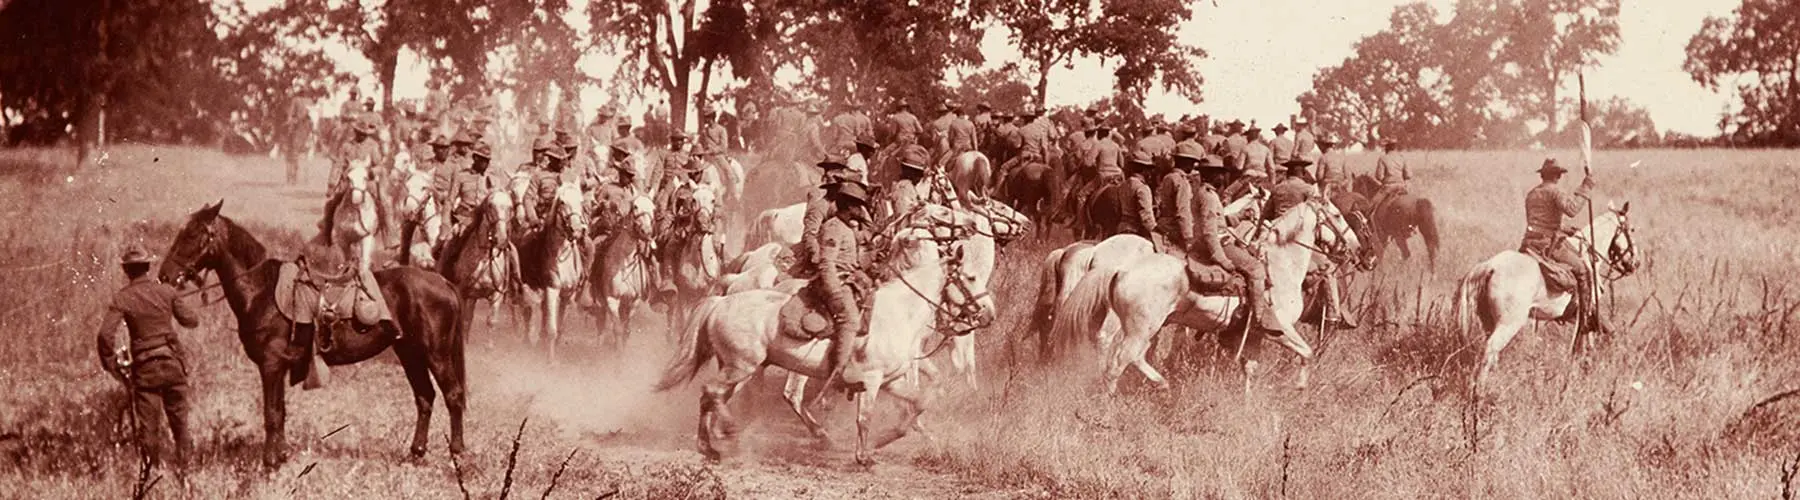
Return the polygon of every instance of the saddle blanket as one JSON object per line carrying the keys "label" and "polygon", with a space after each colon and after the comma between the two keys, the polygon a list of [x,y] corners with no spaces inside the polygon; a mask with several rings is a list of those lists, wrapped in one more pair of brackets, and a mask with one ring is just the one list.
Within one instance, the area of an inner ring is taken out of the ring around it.
{"label": "saddle blanket", "polygon": [[1241,296],[1246,288],[1245,282],[1241,276],[1220,266],[1188,258],[1186,267],[1191,289],[1196,293],[1208,296]]}
{"label": "saddle blanket", "polygon": [[1535,249],[1526,248],[1521,251],[1527,255],[1531,256],[1538,264],[1548,292],[1552,294],[1564,293],[1574,289],[1577,284],[1575,272],[1571,267],[1559,261],[1545,257]]}

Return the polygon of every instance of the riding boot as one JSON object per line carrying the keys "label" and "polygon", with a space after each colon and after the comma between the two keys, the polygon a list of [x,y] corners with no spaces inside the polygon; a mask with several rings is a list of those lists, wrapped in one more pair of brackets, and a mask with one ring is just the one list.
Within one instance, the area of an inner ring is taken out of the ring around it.
{"label": "riding boot", "polygon": [[1268,285],[1266,273],[1252,271],[1247,273],[1245,297],[1251,307],[1250,312],[1255,322],[1256,327],[1271,337],[1277,337],[1283,334],[1283,327],[1276,317],[1272,307],[1272,301],[1268,294]]}

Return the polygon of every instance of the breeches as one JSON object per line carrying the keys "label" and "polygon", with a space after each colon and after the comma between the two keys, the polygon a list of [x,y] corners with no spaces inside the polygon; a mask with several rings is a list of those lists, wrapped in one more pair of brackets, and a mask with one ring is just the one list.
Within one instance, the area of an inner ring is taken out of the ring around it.
{"label": "breeches", "polygon": [[[138,424],[139,437],[150,450],[157,461],[168,462],[172,451],[174,464],[184,464],[193,447],[188,425],[189,387],[185,383],[155,388],[140,387],[133,394],[133,405]],[[163,433],[165,425],[169,432]]]}

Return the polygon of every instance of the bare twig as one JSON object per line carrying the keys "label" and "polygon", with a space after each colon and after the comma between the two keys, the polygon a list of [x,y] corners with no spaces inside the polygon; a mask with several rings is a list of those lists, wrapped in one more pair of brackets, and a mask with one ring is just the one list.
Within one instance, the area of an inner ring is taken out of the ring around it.
{"label": "bare twig", "polygon": [[344,430],[351,426],[351,424],[344,424],[323,435],[319,439],[319,441],[323,441]]}
{"label": "bare twig", "polygon": [[557,486],[560,478],[564,473],[568,465],[577,452],[578,449],[572,449],[562,462],[558,469],[553,475],[551,479],[550,485],[546,488],[541,496],[541,500],[547,500],[552,492]]}
{"label": "bare twig", "polygon": [[506,468],[501,492],[499,496],[499,500],[505,500],[509,495],[513,482],[514,474],[517,463],[517,456],[520,448],[522,435],[524,429],[530,417],[522,419],[513,441],[511,450],[508,455]]}
{"label": "bare twig", "polygon": [[622,491],[616,487],[611,491],[605,492],[595,498],[595,500],[603,500],[611,498],[618,495]]}
{"label": "bare twig", "polygon": [[1288,497],[1287,487],[1289,480],[1289,472],[1291,461],[1291,433],[1284,436],[1282,447],[1281,466],[1281,480],[1279,484],[1279,495],[1284,498]]}
{"label": "bare twig", "polygon": [[1780,468],[1781,496],[1782,500],[1793,500],[1797,497],[1793,481],[1797,475],[1800,475],[1800,451],[1792,458],[1784,461]]}
{"label": "bare twig", "polygon": [[1383,420],[1390,414],[1393,408],[1408,391],[1424,382],[1436,380],[1440,379],[1440,376],[1434,374],[1417,378],[1401,389],[1395,395],[1386,406],[1381,416]]}
{"label": "bare twig", "polygon": [[471,500],[471,495],[466,486],[461,466],[456,453],[451,453],[451,460],[457,483],[458,488],[461,493],[464,500]]}

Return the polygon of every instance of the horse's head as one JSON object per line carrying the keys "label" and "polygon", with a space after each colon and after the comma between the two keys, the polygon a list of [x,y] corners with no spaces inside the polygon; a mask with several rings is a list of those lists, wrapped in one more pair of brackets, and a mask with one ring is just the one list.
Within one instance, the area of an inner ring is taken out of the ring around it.
{"label": "horse's head", "polygon": [[404,197],[400,205],[403,216],[411,220],[421,220],[428,205],[434,201],[434,193],[432,189],[433,178],[431,173],[417,170],[403,169],[404,175],[402,182]]}
{"label": "horse's head", "polygon": [[1634,243],[1633,234],[1633,229],[1630,223],[1629,214],[1630,203],[1626,202],[1622,207],[1616,208],[1608,207],[1611,214],[1617,217],[1617,224],[1607,248],[1604,258],[1608,265],[1610,272],[1619,277],[1631,274],[1640,266],[1640,258]]}
{"label": "horse's head", "polygon": [[510,239],[510,216],[513,212],[515,206],[514,197],[506,190],[496,189],[490,192],[481,209],[486,212],[484,216],[489,222],[491,228],[489,238],[495,242],[503,242]]}
{"label": "horse's head", "polygon": [[509,178],[507,189],[515,203],[512,208],[512,217],[519,221],[527,221],[525,208],[529,205],[526,201],[531,199],[530,192],[532,177],[530,173],[522,170],[513,173]]}
{"label": "horse's head", "polygon": [[942,250],[945,279],[943,294],[943,305],[952,310],[946,311],[953,316],[955,325],[951,329],[960,334],[990,325],[997,317],[997,308],[994,298],[988,289],[987,270],[979,269],[965,259],[965,242],[954,242]]}
{"label": "horse's head", "polygon": [[628,216],[633,230],[641,237],[647,237],[652,231],[656,207],[654,201],[647,196],[639,195],[632,199]]}
{"label": "horse's head", "polygon": [[583,195],[578,185],[572,182],[565,181],[558,186],[555,192],[554,215],[559,220],[562,227],[567,230],[571,237],[587,234],[588,224],[583,204]]}
{"label": "horse's head", "polygon": [[695,230],[709,233],[715,231],[710,222],[716,220],[719,204],[718,193],[711,184],[703,182],[692,182],[690,186],[690,197],[685,201],[692,204],[689,213],[693,220]]}
{"label": "horse's head", "polygon": [[1029,231],[1031,227],[1030,220],[1024,215],[1010,206],[997,200],[989,199],[976,207],[973,219],[977,230],[985,232],[994,237],[997,243],[1003,245],[1011,242]]}
{"label": "horse's head", "polygon": [[223,200],[218,203],[207,205],[190,215],[187,222],[175,238],[160,267],[158,276],[161,281],[176,286],[181,286],[188,283],[199,284],[201,270],[218,270],[224,262],[220,261],[226,252],[225,242],[229,229],[224,218],[220,216]]}
{"label": "horse's head", "polygon": [[1352,260],[1358,268],[1364,270],[1371,270],[1375,264],[1373,248],[1362,245],[1355,224],[1341,212],[1331,200],[1320,198],[1310,203],[1319,214],[1317,243],[1335,261],[1341,263],[1345,260]]}

